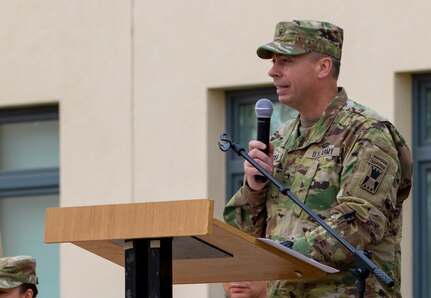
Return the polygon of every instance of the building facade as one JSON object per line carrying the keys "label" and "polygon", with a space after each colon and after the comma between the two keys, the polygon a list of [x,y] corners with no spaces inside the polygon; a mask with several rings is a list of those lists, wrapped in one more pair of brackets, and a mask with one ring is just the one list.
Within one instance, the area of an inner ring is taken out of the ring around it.
{"label": "building facade", "polygon": [[[267,74],[271,62],[259,59],[256,54],[256,47],[271,40],[276,23],[283,20],[300,19],[326,20],[343,27],[345,36],[339,85],[345,87],[351,98],[377,111],[394,122],[410,144],[418,170],[415,174],[424,178],[415,186],[414,193],[404,204],[402,278],[402,291],[405,297],[417,297],[429,291],[426,285],[429,281],[428,263],[419,261],[429,252],[427,219],[431,217],[427,203],[431,198],[431,170],[429,149],[431,141],[431,41],[428,37],[431,19],[416,17],[431,9],[431,2],[423,0],[395,3],[389,0],[375,1],[260,1],[197,1],[147,1],[83,0],[65,1],[43,0],[2,0],[0,12],[0,123],[0,149],[0,171],[6,178],[0,181],[0,228],[3,254],[14,254],[16,247],[8,244],[22,237],[13,232],[15,216],[26,203],[17,199],[33,197],[35,206],[74,206],[206,198],[215,199],[215,217],[220,218],[228,193],[228,172],[231,166],[216,145],[220,133],[226,130],[228,119],[233,108],[230,94],[237,92],[244,94],[256,90],[271,90],[271,81]],[[47,276],[40,283],[56,284],[60,298],[83,297],[122,297],[124,293],[124,272],[122,268],[70,244],[63,244],[40,254],[41,263],[52,263],[54,268],[46,268]],[[1,115],[34,108],[57,109],[57,119],[31,118],[24,123],[33,123],[47,147],[35,147],[28,135],[33,135],[26,125],[20,138],[31,143],[14,142],[19,135],[8,119],[1,123]],[[35,169],[39,179],[46,169],[53,175],[41,193],[30,191],[21,194],[23,183],[18,180],[16,193],[2,192],[2,184],[7,191],[10,174],[17,170],[27,171]],[[178,298],[224,297],[220,285],[175,285],[174,296]],[[10,169],[4,164],[23,147],[28,150],[22,153],[28,162],[21,169],[12,164]],[[56,294],[47,292],[43,297],[54,298]],[[32,167],[33,160],[44,162]]]}

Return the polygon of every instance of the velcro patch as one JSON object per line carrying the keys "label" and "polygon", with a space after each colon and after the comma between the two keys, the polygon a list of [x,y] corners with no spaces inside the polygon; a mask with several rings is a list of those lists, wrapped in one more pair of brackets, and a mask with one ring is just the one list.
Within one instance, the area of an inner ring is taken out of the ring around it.
{"label": "velcro patch", "polygon": [[310,157],[314,159],[317,158],[327,158],[338,157],[340,154],[340,147],[336,147],[332,144],[324,143],[321,148],[318,148],[310,152],[310,149],[307,153],[309,156]]}
{"label": "velcro patch", "polygon": [[360,185],[361,188],[375,195],[387,171],[388,167],[388,162],[378,155],[372,154],[368,162],[367,170],[366,171],[366,175]]}
{"label": "velcro patch", "polygon": [[395,204],[396,198],[395,182],[397,178],[397,159],[383,151],[378,147],[373,144],[370,144],[364,147],[358,152],[357,161],[358,163],[353,173],[346,177],[346,187],[345,192],[350,195],[367,201],[379,209],[384,208],[388,198]]}

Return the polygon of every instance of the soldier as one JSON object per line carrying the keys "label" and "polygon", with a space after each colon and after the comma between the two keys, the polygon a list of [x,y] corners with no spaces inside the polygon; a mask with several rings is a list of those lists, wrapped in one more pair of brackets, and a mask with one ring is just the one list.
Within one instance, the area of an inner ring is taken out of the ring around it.
{"label": "soldier", "polygon": [[[411,188],[412,160],[404,139],[390,122],[371,110],[349,99],[345,90],[337,85],[343,41],[343,30],[333,24],[317,21],[290,21],[277,24],[273,41],[258,48],[257,55],[263,59],[271,59],[272,65],[268,74],[273,80],[280,103],[288,105],[299,112],[298,117],[282,125],[272,136],[268,156],[262,151],[266,145],[257,141],[249,142],[249,155],[289,189],[321,218],[355,247],[372,252],[372,259],[375,264],[394,279],[395,285],[391,288],[385,287],[371,274],[366,281],[366,297],[400,297],[400,252],[402,203],[407,198]],[[249,162],[244,162],[244,184],[225,207],[224,216],[226,222],[252,235],[291,243],[293,249],[318,261],[339,269],[340,273],[328,275],[326,279],[311,281],[273,281],[269,283],[269,297],[353,297],[357,296],[356,279],[349,273],[349,268],[355,267],[355,259],[348,251],[287,197],[279,193],[278,188],[267,182],[263,183],[254,179],[259,173]]]}
{"label": "soldier", "polygon": [[267,289],[265,281],[246,281],[244,282],[234,282],[224,283],[223,286],[225,292],[228,298],[267,298]]}
{"label": "soldier", "polygon": [[36,284],[38,284],[38,278],[36,275],[36,262],[34,258],[27,256],[17,256],[13,257],[8,257],[0,258],[0,298],[32,298],[37,296],[38,292]]}

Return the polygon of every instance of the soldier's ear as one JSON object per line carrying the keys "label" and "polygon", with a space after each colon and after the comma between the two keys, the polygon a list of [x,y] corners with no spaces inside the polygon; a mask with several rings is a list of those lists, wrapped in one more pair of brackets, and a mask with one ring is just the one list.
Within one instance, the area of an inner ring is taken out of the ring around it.
{"label": "soldier's ear", "polygon": [[317,77],[320,79],[322,79],[332,75],[332,70],[333,66],[332,59],[328,56],[324,57],[323,57],[317,61],[316,68],[317,66]]}
{"label": "soldier's ear", "polygon": [[31,289],[27,289],[26,292],[25,292],[23,297],[26,298],[33,298],[33,291]]}

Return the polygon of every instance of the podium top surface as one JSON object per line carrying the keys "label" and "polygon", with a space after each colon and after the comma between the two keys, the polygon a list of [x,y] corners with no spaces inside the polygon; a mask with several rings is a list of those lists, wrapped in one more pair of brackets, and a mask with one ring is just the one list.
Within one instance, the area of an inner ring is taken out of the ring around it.
{"label": "podium top surface", "polygon": [[207,199],[197,200],[138,203],[110,205],[56,208],[49,208],[46,213],[45,242],[50,243],[69,242],[123,267],[124,265],[125,250],[128,245],[128,240],[145,238],[154,239],[173,237],[173,284],[208,283],[253,280],[271,280],[316,279],[325,277],[327,272],[312,264],[305,262],[218,220],[212,218],[213,210],[213,201]]}
{"label": "podium top surface", "polygon": [[213,201],[208,199],[198,200],[153,202],[122,204],[53,208],[48,208],[46,212],[45,231],[45,243],[107,240],[136,239],[145,238],[205,235],[212,232]]}

